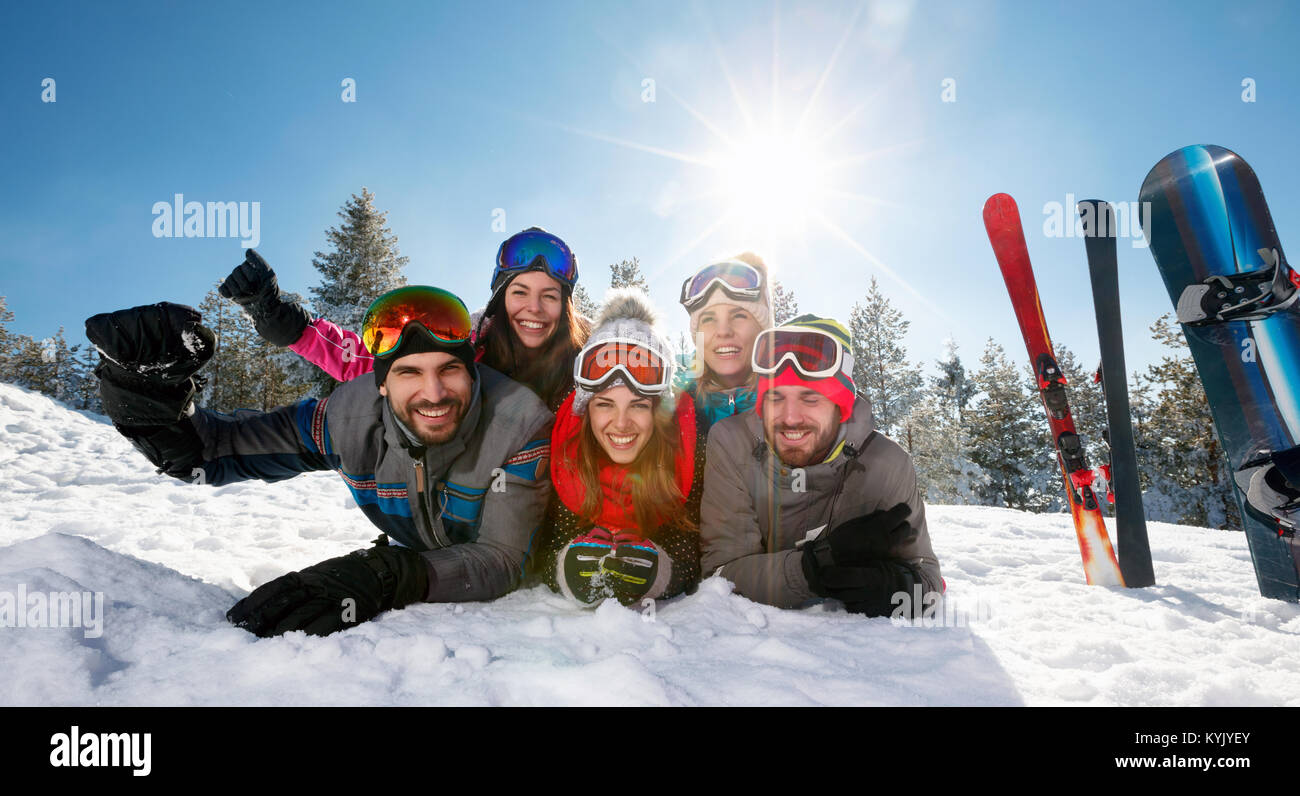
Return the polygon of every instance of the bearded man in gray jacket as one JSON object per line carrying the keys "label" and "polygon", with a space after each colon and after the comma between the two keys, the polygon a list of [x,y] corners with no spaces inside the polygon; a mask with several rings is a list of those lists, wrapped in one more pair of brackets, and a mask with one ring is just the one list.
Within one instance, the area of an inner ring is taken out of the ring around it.
{"label": "bearded man in gray jacket", "polygon": [[738,593],[756,601],[780,607],[795,607],[819,598],[840,599],[851,613],[915,616],[936,603],[944,585],[927,530],[924,508],[910,456],[898,445],[875,430],[869,399],[857,393],[853,377],[852,341],[847,329],[833,320],[804,315],[758,335],[752,361],[758,380],[756,410],[720,420],[709,433],[701,512],[702,570],[732,580]]}
{"label": "bearded man in gray jacket", "polygon": [[103,406],[115,425],[161,472],[192,483],[219,485],[247,479],[277,481],[311,470],[334,470],[342,477],[362,511],[383,532],[374,546],[282,576],[257,588],[228,612],[228,620],[262,637],[297,630],[323,636],[417,601],[444,602],[494,599],[516,588],[550,494],[549,439],[553,416],[529,389],[474,361],[469,314],[458,297],[436,288],[410,285],[379,297],[365,317],[362,337],[374,358],[374,377],[362,376],[340,386],[327,398],[307,400],[266,412],[243,411],[231,416],[195,407],[193,400],[202,382],[194,375],[213,353],[215,338],[192,308],[164,303],[94,316],[87,321],[87,336],[103,355],[98,369]]}

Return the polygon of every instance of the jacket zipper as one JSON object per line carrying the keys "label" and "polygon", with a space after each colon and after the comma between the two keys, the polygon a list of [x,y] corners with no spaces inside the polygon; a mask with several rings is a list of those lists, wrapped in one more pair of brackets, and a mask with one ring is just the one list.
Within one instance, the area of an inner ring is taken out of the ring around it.
{"label": "jacket zipper", "polygon": [[424,517],[428,531],[420,530],[426,544],[432,549],[448,545],[437,536],[435,526],[426,501],[424,462],[418,458],[414,462],[416,478],[417,500]]}

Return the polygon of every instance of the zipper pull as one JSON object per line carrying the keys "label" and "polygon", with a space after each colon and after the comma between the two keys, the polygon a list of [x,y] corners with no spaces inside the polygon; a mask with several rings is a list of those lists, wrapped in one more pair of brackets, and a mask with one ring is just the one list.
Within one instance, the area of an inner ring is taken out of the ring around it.
{"label": "zipper pull", "polygon": [[416,476],[416,488],[418,494],[423,494],[425,489],[424,464],[422,460],[415,460],[414,465]]}

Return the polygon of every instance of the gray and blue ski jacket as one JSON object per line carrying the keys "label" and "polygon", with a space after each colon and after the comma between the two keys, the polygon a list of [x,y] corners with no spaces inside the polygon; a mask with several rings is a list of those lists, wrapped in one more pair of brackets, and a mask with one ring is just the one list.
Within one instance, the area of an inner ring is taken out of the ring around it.
{"label": "gray and blue ski jacket", "polygon": [[339,386],[327,399],[311,399],[267,412],[240,411],[231,416],[199,409],[190,418],[203,443],[203,481],[216,486],[253,478],[274,483],[307,471],[334,470],[343,478],[358,505],[372,522],[396,542],[421,552],[429,568],[428,602],[490,600],[517,587],[535,534],[543,520],[550,493],[549,448],[553,416],[530,389],[481,364],[476,366],[472,400],[455,436],[444,444],[424,447],[406,434],[372,378],[359,378]]}

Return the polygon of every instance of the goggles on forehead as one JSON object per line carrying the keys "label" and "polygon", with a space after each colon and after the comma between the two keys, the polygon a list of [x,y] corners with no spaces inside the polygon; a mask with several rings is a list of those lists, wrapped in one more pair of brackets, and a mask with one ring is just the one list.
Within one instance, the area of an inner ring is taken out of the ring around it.
{"label": "goggles on forehead", "polygon": [[762,273],[756,268],[739,260],[727,260],[705,266],[684,282],[679,302],[689,311],[700,305],[714,287],[721,289],[732,297],[741,300],[756,300],[761,296],[763,285]]}
{"label": "goggles on forehead", "polygon": [[362,320],[362,340],[368,351],[376,357],[385,357],[399,347],[413,324],[421,328],[439,342],[454,346],[470,340],[471,330],[470,314],[462,301],[455,295],[439,288],[426,286],[407,286],[383,294],[371,304]]}
{"label": "goggles on forehead", "polygon": [[534,227],[512,236],[502,243],[498,251],[496,263],[490,288],[495,291],[504,279],[511,275],[530,270],[541,270],[570,289],[574,287],[578,274],[577,260],[569,248],[561,239],[539,228]]}

